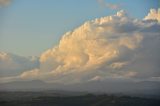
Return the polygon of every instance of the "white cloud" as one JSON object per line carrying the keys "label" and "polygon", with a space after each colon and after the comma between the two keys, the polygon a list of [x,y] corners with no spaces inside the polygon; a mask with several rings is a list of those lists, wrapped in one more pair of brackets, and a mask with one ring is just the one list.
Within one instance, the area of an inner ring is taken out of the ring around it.
{"label": "white cloud", "polygon": [[39,74],[39,69],[32,69],[34,70],[27,71],[22,73],[20,76],[22,79],[28,79],[26,78],[32,79],[36,79]]}
{"label": "white cloud", "polygon": [[99,81],[103,80],[100,76],[96,76],[92,78],[88,81]]}
{"label": "white cloud", "polygon": [[114,69],[118,69],[122,68],[129,63],[125,61],[126,62],[115,62],[110,65],[110,67]]}
{"label": "white cloud", "polygon": [[145,17],[145,20],[158,20],[160,23],[160,9],[156,10],[157,9],[150,9],[150,13]]}
{"label": "white cloud", "polygon": [[68,84],[71,83],[84,82],[94,80],[104,80],[108,78],[124,78],[149,79],[153,77],[159,77],[160,75],[159,69],[160,57],[159,58],[160,50],[160,41],[159,43],[160,38],[159,33],[160,24],[156,21],[152,20],[140,20],[129,17],[123,10],[112,16],[108,16],[86,22],[78,28],[63,35],[63,36],[58,45],[48,50],[41,55],[40,60],[40,67],[23,73],[17,78],[24,79],[32,79],[37,78],[49,82],[56,82]]}

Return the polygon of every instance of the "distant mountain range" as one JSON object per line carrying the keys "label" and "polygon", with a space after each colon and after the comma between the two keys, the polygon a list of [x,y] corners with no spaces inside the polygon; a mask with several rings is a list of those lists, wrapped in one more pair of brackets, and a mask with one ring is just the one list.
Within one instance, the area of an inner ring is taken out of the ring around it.
{"label": "distant mountain range", "polygon": [[115,94],[120,94],[137,95],[156,96],[160,97],[160,82],[152,81],[143,81],[139,82],[127,81],[119,81],[115,80],[103,81],[94,81],[83,83],[74,84],[66,85],[54,83],[46,83],[42,81],[38,80],[34,80],[30,81],[18,81],[7,83],[0,84],[0,90],[3,91],[41,91],[54,90],[65,91],[82,92],[100,93]]}

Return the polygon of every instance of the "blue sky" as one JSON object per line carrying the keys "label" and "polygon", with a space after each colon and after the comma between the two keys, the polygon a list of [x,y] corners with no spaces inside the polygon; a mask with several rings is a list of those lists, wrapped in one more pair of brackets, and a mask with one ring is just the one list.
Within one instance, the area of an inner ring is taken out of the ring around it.
{"label": "blue sky", "polygon": [[140,19],[147,15],[150,9],[153,8],[158,9],[158,0],[104,0],[108,3],[119,4],[122,6],[118,10],[114,10],[107,8],[102,7],[96,0],[15,0],[8,6],[0,9],[0,51],[9,52],[24,56],[34,55],[38,56],[42,53],[49,48],[51,48],[58,43],[63,34],[68,31],[72,30],[84,23],[85,21],[109,15],[115,14],[117,11],[122,9],[128,12],[128,14],[132,16]]}

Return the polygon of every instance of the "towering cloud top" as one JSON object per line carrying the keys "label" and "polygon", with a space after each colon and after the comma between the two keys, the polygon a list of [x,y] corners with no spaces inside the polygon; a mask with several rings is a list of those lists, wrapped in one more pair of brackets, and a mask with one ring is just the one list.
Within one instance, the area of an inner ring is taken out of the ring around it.
{"label": "towering cloud top", "polygon": [[[109,62],[114,59],[118,58],[121,54],[122,47],[129,50],[133,50],[139,46],[139,44],[143,38],[143,36],[136,32],[133,31],[135,31],[134,27],[136,23],[136,22],[131,23],[133,20],[126,17],[126,13],[123,11],[121,11],[116,14],[117,15],[105,17],[86,22],[81,26],[73,31],[65,34],[60,41],[59,45],[49,50],[42,54],[41,59],[41,63],[48,65],[48,63],[52,64],[53,65],[49,65],[53,68],[49,71],[51,71],[55,72],[61,70],[61,71],[65,70],[67,71],[74,70],[78,71],[79,70],[83,70],[104,64],[105,62],[105,64]],[[49,69],[45,69],[43,70],[47,70]]]}
{"label": "towering cloud top", "polygon": [[[150,13],[146,16],[144,20],[140,20],[129,17],[126,12],[122,10],[116,14],[112,16],[108,16],[85,22],[85,23],[78,28],[63,35],[63,36],[58,45],[48,50],[41,55],[40,60],[40,67],[27,71],[16,77],[22,79],[39,79],[50,82],[58,82],[67,84],[70,83],[74,83],[90,81],[95,80],[105,80],[109,78],[126,78],[133,79],[135,78],[140,80],[145,79],[160,78],[159,71],[160,56],[159,58],[160,50],[159,43],[160,37],[159,35],[160,31],[160,24],[155,20],[159,20],[159,13],[152,9]],[[154,20],[149,20],[153,18]]]}
{"label": "towering cloud top", "polygon": [[151,9],[149,14],[145,17],[145,19],[158,20],[160,23],[160,9],[156,10],[155,9]]}

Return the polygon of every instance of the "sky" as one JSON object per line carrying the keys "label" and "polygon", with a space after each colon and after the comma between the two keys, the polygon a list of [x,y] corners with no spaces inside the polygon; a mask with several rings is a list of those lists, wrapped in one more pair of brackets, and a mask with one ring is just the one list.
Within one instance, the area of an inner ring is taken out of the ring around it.
{"label": "sky", "polygon": [[[9,4],[0,8],[0,51],[17,54],[23,56],[39,56],[45,51],[53,46],[58,44],[60,39],[61,39],[62,35],[69,31],[73,30],[81,25],[85,22],[93,19],[115,14],[118,10],[124,10],[128,12],[130,16],[140,19],[144,18],[148,13],[151,8],[158,9],[158,0],[56,0],[58,1],[52,0],[11,0]],[[118,8],[112,8],[108,6],[111,5],[116,5]],[[103,5],[108,3],[109,5]]]}

